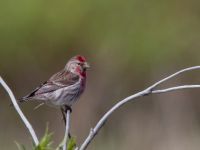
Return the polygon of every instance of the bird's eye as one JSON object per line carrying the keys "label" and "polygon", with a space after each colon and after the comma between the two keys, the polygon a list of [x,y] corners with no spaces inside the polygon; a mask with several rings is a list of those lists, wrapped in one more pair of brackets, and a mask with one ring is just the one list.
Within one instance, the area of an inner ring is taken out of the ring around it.
{"label": "bird's eye", "polygon": [[81,66],[81,63],[78,63],[79,66]]}

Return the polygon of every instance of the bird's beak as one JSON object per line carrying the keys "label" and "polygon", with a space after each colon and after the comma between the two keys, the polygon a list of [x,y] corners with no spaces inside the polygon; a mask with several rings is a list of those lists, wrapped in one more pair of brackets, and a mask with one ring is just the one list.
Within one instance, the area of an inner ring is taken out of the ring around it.
{"label": "bird's beak", "polygon": [[84,64],[84,68],[86,69],[90,68],[90,66],[86,61]]}

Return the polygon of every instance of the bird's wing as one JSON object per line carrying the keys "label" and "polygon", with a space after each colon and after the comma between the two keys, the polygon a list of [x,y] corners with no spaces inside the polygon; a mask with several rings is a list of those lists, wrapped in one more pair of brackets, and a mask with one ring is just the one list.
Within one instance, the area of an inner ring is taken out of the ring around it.
{"label": "bird's wing", "polygon": [[50,79],[39,86],[35,89],[29,94],[26,96],[22,98],[22,101],[27,99],[34,98],[34,96],[47,93],[55,91],[61,88],[69,86],[74,84],[79,81],[79,76],[74,74],[70,72],[67,72],[63,70],[53,75]]}
{"label": "bird's wing", "polygon": [[63,70],[53,75],[48,81],[48,82],[52,82],[52,83],[57,85],[60,86],[64,86],[64,87],[74,84],[79,80],[79,76],[75,74],[68,71]]}
{"label": "bird's wing", "polygon": [[39,89],[43,87],[43,85],[46,85],[47,83],[47,81],[46,81],[32,91],[27,95],[19,99],[20,102],[24,102],[24,101],[29,99],[35,96],[35,94]]}

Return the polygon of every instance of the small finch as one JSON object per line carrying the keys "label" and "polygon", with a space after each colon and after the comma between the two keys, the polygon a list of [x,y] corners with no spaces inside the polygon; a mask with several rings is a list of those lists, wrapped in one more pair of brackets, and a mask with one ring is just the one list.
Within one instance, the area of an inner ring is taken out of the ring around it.
{"label": "small finch", "polygon": [[84,92],[86,83],[86,72],[89,67],[88,63],[86,61],[85,57],[79,55],[70,59],[67,63],[63,70],[62,70],[55,74],[48,80],[42,84],[34,90],[29,94],[21,99],[20,101],[23,102],[28,101],[33,99],[38,100],[52,104],[56,106],[60,106],[61,109],[64,116],[64,111],[70,110],[71,112],[71,107],[73,103],[77,101],[81,94]]}

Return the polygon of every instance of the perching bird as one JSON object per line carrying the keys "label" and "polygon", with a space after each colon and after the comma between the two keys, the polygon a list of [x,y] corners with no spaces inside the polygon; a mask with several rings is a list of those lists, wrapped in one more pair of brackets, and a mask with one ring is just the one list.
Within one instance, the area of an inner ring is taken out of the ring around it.
{"label": "perching bird", "polygon": [[62,70],[55,74],[48,80],[42,84],[34,90],[29,94],[21,99],[20,102],[23,102],[31,100],[40,100],[46,103],[46,102],[52,104],[56,106],[60,106],[63,114],[67,109],[71,109],[72,104],[77,101],[80,96],[84,91],[86,84],[86,72],[89,67],[88,63],[86,61],[85,57],[79,55],[70,59],[67,63],[63,70]]}

